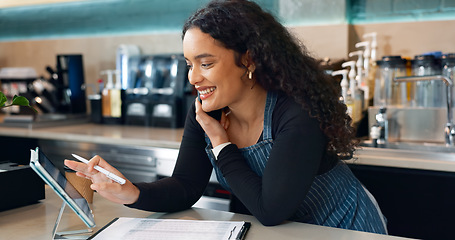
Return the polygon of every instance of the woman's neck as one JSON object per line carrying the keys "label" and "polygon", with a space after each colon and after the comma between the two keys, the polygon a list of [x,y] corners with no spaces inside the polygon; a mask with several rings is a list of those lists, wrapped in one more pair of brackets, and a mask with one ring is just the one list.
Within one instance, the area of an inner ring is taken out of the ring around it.
{"label": "woman's neck", "polygon": [[229,118],[231,122],[236,121],[242,128],[244,127],[248,128],[252,125],[256,125],[258,122],[262,122],[264,117],[264,112],[267,95],[267,91],[263,88],[259,86],[255,86],[249,93],[245,94],[245,97],[243,97],[241,102],[233,106],[229,106],[230,111]]}

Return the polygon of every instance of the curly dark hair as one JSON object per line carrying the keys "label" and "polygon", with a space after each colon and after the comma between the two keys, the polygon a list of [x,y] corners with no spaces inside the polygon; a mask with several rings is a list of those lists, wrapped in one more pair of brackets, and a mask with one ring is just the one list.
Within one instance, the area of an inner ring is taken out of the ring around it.
{"label": "curly dark hair", "polygon": [[182,39],[188,29],[195,27],[208,34],[226,47],[236,52],[236,65],[243,67],[239,57],[248,52],[256,67],[254,72],[257,83],[266,89],[283,92],[290,96],[320,122],[320,127],[328,139],[327,152],[331,155],[337,155],[341,159],[348,159],[352,157],[357,143],[354,141],[355,131],[351,124],[352,120],[346,112],[347,108],[340,100],[340,92],[336,82],[321,69],[316,59],[310,56],[306,48],[281,24],[269,13],[263,11],[259,5],[251,1],[243,0],[215,0],[193,14],[184,25]]}

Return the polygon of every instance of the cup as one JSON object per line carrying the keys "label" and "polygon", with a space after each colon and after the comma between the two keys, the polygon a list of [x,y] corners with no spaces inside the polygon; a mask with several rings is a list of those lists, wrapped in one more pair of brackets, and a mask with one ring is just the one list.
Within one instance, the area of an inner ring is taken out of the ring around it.
{"label": "cup", "polygon": [[86,199],[88,203],[93,203],[93,196],[94,192],[90,187],[90,186],[93,182],[90,180],[76,175],[76,172],[72,171],[65,171],[65,175],[68,182],[71,183],[80,194]]}

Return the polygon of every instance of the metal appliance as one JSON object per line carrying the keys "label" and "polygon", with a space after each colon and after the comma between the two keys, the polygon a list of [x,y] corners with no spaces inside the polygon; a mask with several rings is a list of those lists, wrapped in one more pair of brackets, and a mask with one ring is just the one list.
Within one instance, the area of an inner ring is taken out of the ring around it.
{"label": "metal appliance", "polygon": [[[383,57],[382,61],[376,61],[380,67],[376,77],[375,96],[375,106],[368,109],[370,133],[372,140],[376,135],[375,128],[378,124],[375,116],[381,115],[380,108],[387,108],[387,118],[383,120],[388,123],[385,138],[389,142],[410,142],[428,144],[444,144],[447,146],[454,146],[455,130],[453,120],[453,96],[454,92],[453,87],[453,75],[448,71],[451,65],[451,54],[444,54],[444,61],[430,54],[417,55],[412,62],[412,76],[406,76],[405,71],[404,60],[397,56],[393,56]],[[442,61],[445,69],[444,74],[442,74],[441,63]]]}
{"label": "metal appliance", "polygon": [[176,128],[182,127],[188,110],[196,95],[193,86],[188,83],[186,62],[182,54],[173,54],[169,55],[148,55],[142,56],[139,64],[137,78],[127,85],[132,87],[126,89],[125,104],[125,124],[132,125],[139,125]]}

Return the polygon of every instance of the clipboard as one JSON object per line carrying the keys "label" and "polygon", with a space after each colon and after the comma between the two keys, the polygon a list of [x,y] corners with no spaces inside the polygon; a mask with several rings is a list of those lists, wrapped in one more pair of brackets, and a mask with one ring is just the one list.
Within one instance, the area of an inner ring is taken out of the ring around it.
{"label": "clipboard", "polygon": [[94,240],[130,239],[171,239],[204,240],[202,239],[219,240],[242,240],[246,238],[246,235],[251,226],[251,222],[237,221],[218,221],[196,220],[166,219],[140,218],[132,218],[123,217],[114,219],[99,230],[88,239]]}

